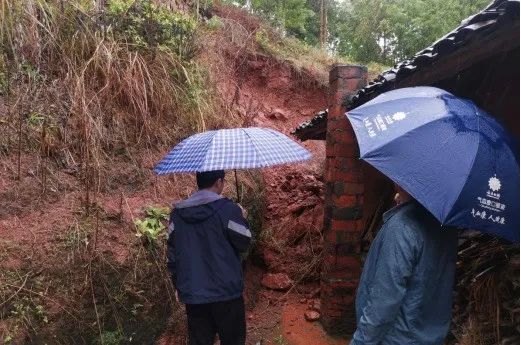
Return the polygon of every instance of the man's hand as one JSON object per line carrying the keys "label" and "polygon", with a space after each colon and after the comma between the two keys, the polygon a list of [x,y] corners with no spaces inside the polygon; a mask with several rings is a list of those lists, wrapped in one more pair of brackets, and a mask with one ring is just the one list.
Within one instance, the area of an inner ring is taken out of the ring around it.
{"label": "man's hand", "polygon": [[174,293],[175,297],[175,301],[178,303],[180,303],[180,302],[177,290],[176,289]]}
{"label": "man's hand", "polygon": [[242,205],[238,204],[238,205],[240,208],[242,212],[243,217],[246,219],[248,218],[248,212]]}

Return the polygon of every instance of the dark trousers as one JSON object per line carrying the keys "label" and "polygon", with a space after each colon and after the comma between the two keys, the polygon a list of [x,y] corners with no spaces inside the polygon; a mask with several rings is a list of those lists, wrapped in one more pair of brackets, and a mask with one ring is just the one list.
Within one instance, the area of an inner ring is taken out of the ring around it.
{"label": "dark trousers", "polygon": [[186,310],[188,322],[189,342],[190,345],[213,345],[216,333],[218,333],[221,345],[245,345],[246,333],[245,308],[243,298],[241,297],[233,300],[204,304],[186,304]]}

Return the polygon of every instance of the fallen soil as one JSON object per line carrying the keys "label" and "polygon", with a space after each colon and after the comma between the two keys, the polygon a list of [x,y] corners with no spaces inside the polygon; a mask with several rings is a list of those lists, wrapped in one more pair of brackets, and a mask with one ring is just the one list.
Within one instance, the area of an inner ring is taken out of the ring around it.
{"label": "fallen soil", "polygon": [[[271,272],[286,273],[295,281],[313,275],[315,267],[307,267],[321,251],[321,235],[323,189],[322,177],[325,155],[325,147],[323,142],[307,142],[302,144],[314,155],[311,160],[303,163],[270,168],[262,171],[265,183],[266,210],[264,217],[264,239],[261,250],[264,261]],[[303,82],[288,63],[274,61],[263,56],[253,56],[247,62],[243,83],[239,91],[238,106],[239,112],[254,99],[257,111],[251,125],[274,128],[288,135],[299,124],[318,111],[326,107],[326,94],[324,89],[317,88],[317,84]],[[303,267],[310,272],[302,271]]]}
{"label": "fallen soil", "polygon": [[309,308],[308,306],[309,300],[304,298],[300,300],[296,300],[297,295],[292,298],[282,309],[282,333],[288,345],[347,345],[350,339],[343,337],[332,337],[327,334],[317,321],[313,322],[309,322],[304,315]]}
{"label": "fallen soil", "polygon": [[[307,338],[315,329],[317,336],[309,339],[321,339],[322,343],[306,342],[301,344],[330,344],[328,339],[321,332],[317,322],[311,328],[288,326],[291,330],[284,330],[283,309],[287,314],[286,318],[303,319],[306,308],[299,301],[317,287],[322,242],[321,227],[323,215],[323,190],[322,175],[325,156],[324,142],[307,142],[303,144],[314,156],[309,162],[262,169],[266,203],[261,238],[257,250],[260,257],[249,263],[246,269],[246,287],[245,296],[247,305],[248,345],[261,345],[298,344],[299,339]],[[326,106],[326,90],[314,84],[298,79],[291,65],[274,60],[263,55],[252,55],[246,60],[240,88],[229,87],[233,82],[222,80],[223,94],[230,99],[236,98],[236,110],[250,121],[249,125],[274,128],[288,135],[299,124]],[[262,277],[269,272],[285,274],[294,282],[289,291],[273,291],[261,286]],[[159,344],[184,344],[185,337],[165,334]],[[250,117],[247,113],[255,109],[255,117]]]}
{"label": "fallen soil", "polygon": [[[286,274],[298,287],[288,293],[271,291],[262,289],[255,307],[248,313],[248,344],[283,344],[287,341],[291,344],[327,344],[323,342],[307,342],[297,342],[309,336],[307,327],[293,327],[286,329],[283,320],[288,317],[283,315],[283,310],[295,317],[300,313],[302,318],[306,308],[299,304],[299,292],[311,288],[300,283],[308,281],[317,281],[320,264],[321,246],[322,241],[321,232],[323,213],[322,203],[323,197],[322,176],[325,153],[324,142],[308,142],[303,145],[313,154],[312,160],[304,163],[265,169],[262,173],[265,183],[266,210],[264,215],[263,236],[259,250],[267,272]],[[257,57],[249,63],[241,90],[241,99],[255,99],[261,106],[253,124],[274,128],[288,135],[300,123],[313,114],[326,107],[326,97],[325,90],[303,84],[293,77],[291,67],[282,63],[274,63],[262,57]]]}

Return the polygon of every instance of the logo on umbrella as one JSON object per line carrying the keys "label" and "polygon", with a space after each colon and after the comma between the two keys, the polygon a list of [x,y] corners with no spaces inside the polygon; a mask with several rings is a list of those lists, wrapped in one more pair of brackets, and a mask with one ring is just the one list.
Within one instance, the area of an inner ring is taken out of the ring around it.
{"label": "logo on umbrella", "polygon": [[397,112],[392,115],[392,119],[396,121],[400,121],[405,119],[407,114],[404,112]]}
{"label": "logo on umbrella", "polygon": [[498,192],[501,188],[501,182],[494,174],[494,177],[491,177],[488,182],[489,188],[494,192]]}

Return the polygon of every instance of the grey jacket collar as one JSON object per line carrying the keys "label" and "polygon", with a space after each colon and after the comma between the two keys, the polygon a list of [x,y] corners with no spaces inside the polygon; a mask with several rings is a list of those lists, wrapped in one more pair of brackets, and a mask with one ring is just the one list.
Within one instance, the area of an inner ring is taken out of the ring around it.
{"label": "grey jacket collar", "polygon": [[395,206],[390,209],[383,214],[383,222],[385,223],[403,208],[407,206],[415,204],[415,201],[411,200]]}
{"label": "grey jacket collar", "polygon": [[207,204],[218,200],[223,198],[223,196],[207,190],[199,190],[193,194],[187,199],[180,202],[175,205],[175,208],[181,209],[186,208]]}

